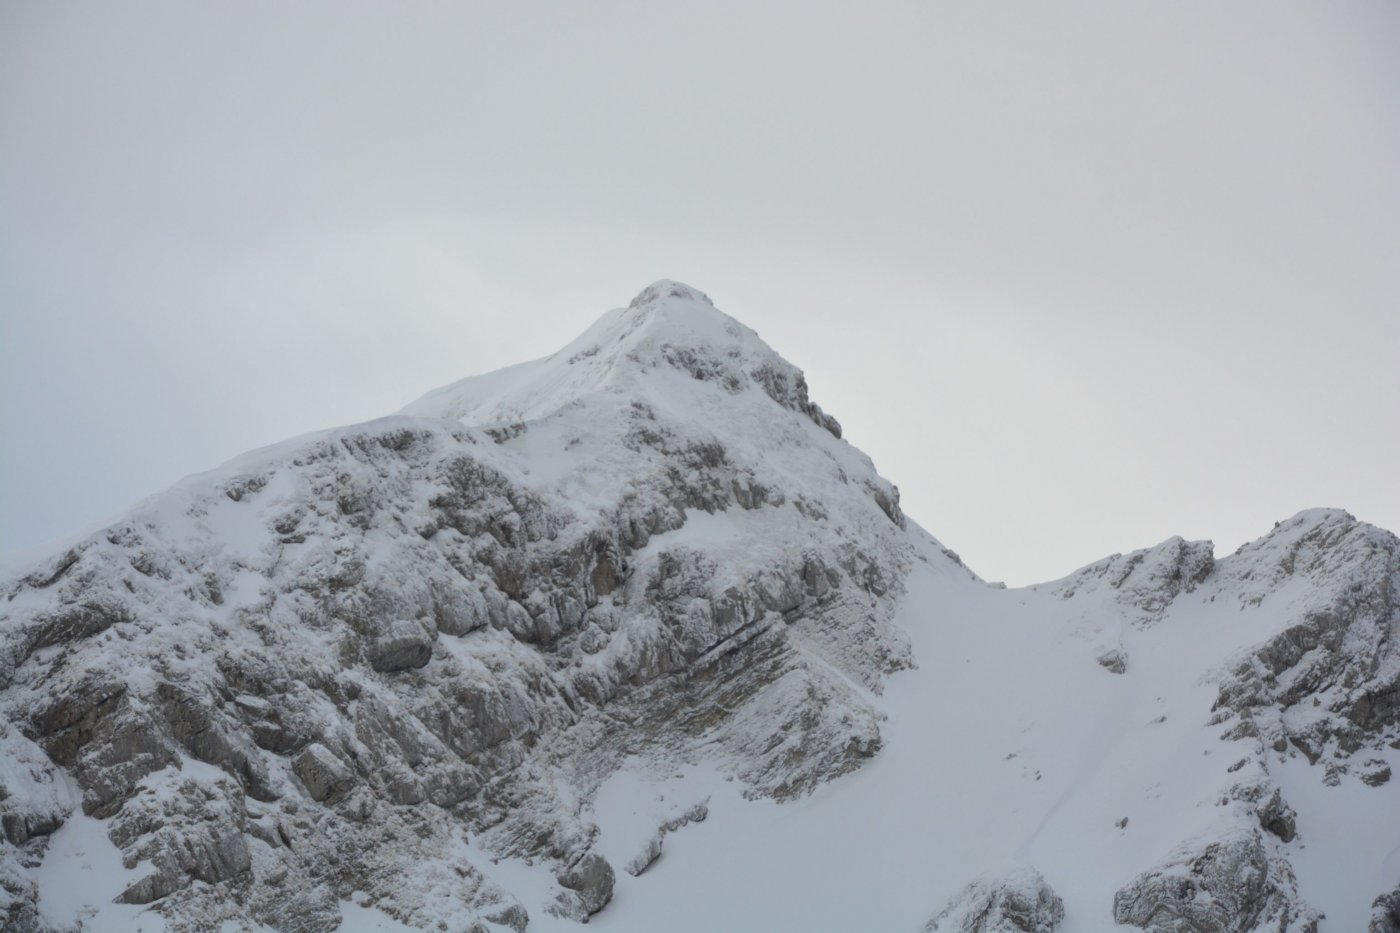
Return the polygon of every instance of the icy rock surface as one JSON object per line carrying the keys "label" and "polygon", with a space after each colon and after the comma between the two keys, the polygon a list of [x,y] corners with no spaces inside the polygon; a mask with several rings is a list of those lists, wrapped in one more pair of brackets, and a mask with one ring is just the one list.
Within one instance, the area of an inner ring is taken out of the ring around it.
{"label": "icy rock surface", "polygon": [[1394,891],[1378,896],[1372,906],[1372,916],[1366,933],[1400,933],[1400,886]]}
{"label": "icy rock surface", "polygon": [[1272,593],[1303,582],[1304,597],[1292,613],[1292,623],[1237,663],[1222,682],[1216,704],[1217,720],[1232,722],[1230,737],[1253,739],[1277,753],[1303,754],[1310,763],[1325,762],[1338,776],[1356,768],[1368,783],[1385,783],[1380,774],[1389,772],[1384,760],[1365,756],[1400,738],[1400,644],[1395,625],[1400,603],[1400,545],[1394,536],[1338,511],[1315,511],[1302,514],[1276,528],[1269,536],[1241,549],[1242,564],[1231,564],[1240,601],[1258,606]]}
{"label": "icy rock surface", "polygon": [[1023,866],[973,882],[959,892],[942,912],[923,927],[925,933],[1055,933],[1064,917],[1064,904],[1037,871]]}
{"label": "icy rock surface", "polygon": [[1250,933],[1254,931],[1295,931],[1311,933],[1317,929],[1317,914],[1299,903],[1295,880],[1288,864],[1273,851],[1256,828],[1243,827],[1236,831],[1186,843],[1173,852],[1163,864],[1137,877],[1114,896],[1113,915],[1115,922],[1136,926],[1151,933],[1178,933],[1182,931],[1218,931],[1222,933]]}
{"label": "icy rock surface", "polygon": [[615,874],[610,864],[601,856],[596,853],[588,853],[577,862],[563,870],[557,875],[558,881],[567,890],[561,893],[553,906],[556,914],[571,919],[581,921],[603,909],[612,898],[615,879]]}
{"label": "icy rock surface", "polygon": [[1206,579],[1214,568],[1213,545],[1208,541],[1186,542],[1178,536],[1152,548],[1110,557],[1082,569],[1060,583],[1054,592],[1065,599],[1106,596],[1136,624],[1146,626],[1159,621],[1167,608],[1178,595],[1191,592]]}

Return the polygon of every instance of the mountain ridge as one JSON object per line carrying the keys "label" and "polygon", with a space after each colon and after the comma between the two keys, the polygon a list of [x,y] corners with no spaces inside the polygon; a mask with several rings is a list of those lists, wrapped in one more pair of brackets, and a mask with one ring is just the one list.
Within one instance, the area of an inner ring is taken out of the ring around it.
{"label": "mountain ridge", "polygon": [[[554,355],[431,391],[398,415],[293,438],[185,480],[74,546],[0,577],[0,705],[5,709],[0,912],[16,930],[72,929],[86,922],[199,929],[225,922],[285,930],[329,930],[344,922],[548,931],[584,919],[615,928],[905,928],[1029,904],[1054,929],[1101,930],[1110,919],[1148,929],[1328,929],[1323,912],[1350,923],[1386,888],[1385,832],[1389,779],[1400,731],[1400,655],[1396,647],[1400,541],[1337,510],[1305,510],[1226,558],[1180,537],[1093,563],[1056,581],[1010,590],[986,584],[900,510],[898,492],[810,398],[802,373],[692,287],[662,279]],[[60,892],[82,852],[107,852],[109,867],[81,905]],[[1344,842],[1329,826],[1346,826],[1370,859],[1337,880],[1324,863]],[[861,826],[881,826],[881,851],[821,849],[818,831],[853,844]],[[803,842],[779,849],[747,832],[751,824]],[[965,859],[928,849],[928,838],[959,838]],[[827,878],[804,909],[792,882]],[[1094,870],[1068,875],[1058,862],[1075,849]],[[966,823],[942,801],[968,800],[980,823]],[[691,891],[681,867],[725,885]],[[731,896],[673,912],[700,890]],[[1155,785],[1144,761],[1181,772]]]}

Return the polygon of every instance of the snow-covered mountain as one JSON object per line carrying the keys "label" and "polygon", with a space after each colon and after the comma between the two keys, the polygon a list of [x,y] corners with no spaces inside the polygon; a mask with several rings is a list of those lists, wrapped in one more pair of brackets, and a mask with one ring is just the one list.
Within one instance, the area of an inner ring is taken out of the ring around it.
{"label": "snow-covered mountain", "polygon": [[663,280],[553,356],[437,389],[392,417],[294,439],[187,480],[58,555],[0,573],[0,912],[8,929],[571,930],[579,920],[611,930],[1218,931],[1400,931],[1400,666],[1400,540],[1339,511],[1304,511],[1228,558],[1181,539],[1104,560],[1057,582],[1016,590],[985,583],[900,511],[897,492],[809,397],[803,374],[693,288]]}

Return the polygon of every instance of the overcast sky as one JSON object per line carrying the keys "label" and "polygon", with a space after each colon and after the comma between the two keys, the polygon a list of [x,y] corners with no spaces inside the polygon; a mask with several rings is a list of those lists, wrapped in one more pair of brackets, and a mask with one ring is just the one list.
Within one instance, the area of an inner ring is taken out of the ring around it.
{"label": "overcast sky", "polygon": [[1400,532],[1400,4],[1392,2],[869,2],[49,3],[0,0],[0,547],[25,548],[90,527],[182,476],[288,435],[388,414],[438,384],[551,352],[658,277],[694,284],[807,372],[814,396],[902,490],[907,511],[988,578],[1028,584],[1175,534],[1214,539],[1223,554],[1302,508],[1333,505]]}

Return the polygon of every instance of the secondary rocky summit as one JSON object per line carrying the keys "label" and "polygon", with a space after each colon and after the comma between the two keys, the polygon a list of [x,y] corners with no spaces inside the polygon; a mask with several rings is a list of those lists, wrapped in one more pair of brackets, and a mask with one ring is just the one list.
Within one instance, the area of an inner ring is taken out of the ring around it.
{"label": "secondary rocky summit", "polygon": [[[0,913],[8,930],[73,929],[99,922],[135,928],[156,913],[172,929],[208,929],[224,922],[289,931],[334,930],[350,912],[372,910],[415,928],[479,931],[628,915],[613,891],[630,884],[640,912],[665,838],[729,831],[701,796],[670,798],[631,852],[608,850],[599,790],[621,774],[707,769],[762,808],[803,796],[879,756],[892,728],[914,746],[955,720],[975,735],[1000,736],[1000,712],[964,702],[989,678],[1006,677],[1008,697],[1052,667],[1093,697],[1154,690],[1178,638],[1220,654],[1188,661],[1190,727],[1231,757],[1230,767],[1195,768],[1174,782],[1189,820],[1155,819],[1151,806],[1112,833],[1144,833],[1112,897],[1036,854],[1067,843],[1051,817],[1075,810],[1026,790],[1027,822],[1001,846],[1037,862],[1008,872],[970,862],[960,877],[937,872],[887,898],[921,912],[907,929],[1100,929],[1112,920],[1151,930],[1305,930],[1325,921],[1309,899],[1310,873],[1298,859],[1310,810],[1288,796],[1283,770],[1301,765],[1342,795],[1385,794],[1400,720],[1400,656],[1396,644],[1400,543],[1340,512],[1307,512],[1218,563],[1209,544],[1176,541],[1098,563],[1050,586],[1008,591],[986,585],[901,513],[898,494],[810,397],[803,374],[691,287],[659,281],[555,355],[438,389],[392,417],[291,440],[182,482],[99,533],[0,577],[0,824]],[[933,784],[919,801],[893,801],[932,826],[958,803]],[[980,786],[1002,781],[965,748],[936,749],[932,750]],[[885,695],[899,677],[930,691],[913,713]],[[968,681],[976,642],[1003,617],[1009,627]],[[1133,725],[1120,747],[1189,739]],[[77,850],[108,868],[65,876]],[[1046,789],[1031,749],[1008,753]],[[1065,725],[1058,749],[1100,741]],[[934,677],[935,660],[966,653],[968,664]],[[72,878],[87,879],[81,896],[62,892]],[[1365,905],[1394,887],[1371,882]],[[845,806],[821,797],[813,815]],[[1378,898],[1377,924],[1395,912]]]}

